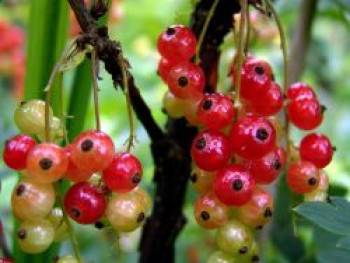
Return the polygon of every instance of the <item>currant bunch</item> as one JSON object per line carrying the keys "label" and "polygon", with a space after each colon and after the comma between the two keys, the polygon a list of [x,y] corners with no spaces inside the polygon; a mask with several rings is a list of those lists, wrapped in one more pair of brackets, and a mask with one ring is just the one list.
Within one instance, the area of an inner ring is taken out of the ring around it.
{"label": "currant bunch", "polygon": [[[172,118],[185,117],[191,125],[197,126],[199,130],[192,143],[191,154],[194,166],[190,179],[199,196],[194,205],[194,217],[199,225],[207,229],[217,229],[216,242],[219,250],[211,255],[208,262],[259,262],[258,248],[254,238],[254,232],[269,223],[274,211],[274,199],[266,187],[276,181],[287,163],[292,162],[288,168],[286,179],[291,190],[305,195],[305,201],[325,200],[329,183],[327,175],[321,169],[330,163],[334,149],[326,136],[315,133],[305,136],[300,145],[300,158],[296,153],[292,158],[288,155],[289,151],[280,142],[285,133],[277,115],[285,105],[290,121],[297,127],[304,130],[310,130],[319,126],[323,119],[324,108],[319,102],[312,88],[305,83],[297,83],[290,86],[285,95],[274,79],[273,71],[268,62],[249,55],[245,59],[242,64],[240,89],[224,93],[217,91],[205,93],[205,77],[202,68],[191,61],[196,51],[196,38],[189,28],[181,25],[169,26],[159,37],[157,45],[161,58],[158,65],[158,74],[167,85],[168,89],[163,100],[164,111]],[[236,57],[232,64],[232,85],[234,88],[238,72]],[[235,102],[233,97],[241,99]]]}
{"label": "currant bunch", "polygon": [[[39,253],[44,251],[54,242],[60,242],[68,237],[68,223],[64,217],[64,212],[73,220],[80,224],[90,224],[100,228],[109,225],[119,232],[130,232],[141,226],[150,210],[151,200],[148,194],[139,187],[143,172],[141,163],[134,155],[124,152],[116,152],[112,139],[104,132],[93,130],[86,131],[77,136],[72,143],[62,147],[53,142],[42,142],[46,129],[50,129],[54,141],[58,141],[63,133],[63,128],[58,118],[54,117],[51,108],[48,112],[51,125],[46,128],[45,117],[45,102],[40,100],[31,100],[20,105],[15,113],[15,121],[22,134],[18,134],[6,141],[3,156],[5,164],[22,175],[20,180],[12,192],[11,203],[14,216],[21,222],[17,235],[19,245],[23,251],[30,253]],[[55,189],[63,178],[73,183],[66,193],[63,199],[63,207],[55,207],[57,193]],[[77,262],[73,257],[63,257],[56,262]]]}

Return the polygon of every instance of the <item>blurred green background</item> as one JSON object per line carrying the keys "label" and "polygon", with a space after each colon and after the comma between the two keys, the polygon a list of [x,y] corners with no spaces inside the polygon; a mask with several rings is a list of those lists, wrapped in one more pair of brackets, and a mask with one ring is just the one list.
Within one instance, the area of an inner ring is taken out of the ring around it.
{"label": "blurred green background", "polygon": [[[317,7],[310,45],[306,60],[306,68],[301,79],[313,85],[322,103],[327,106],[325,120],[319,130],[330,137],[337,149],[333,162],[326,168],[332,183],[331,191],[333,195],[343,195],[349,197],[350,181],[350,142],[349,138],[350,122],[350,50],[350,0],[320,0]],[[110,35],[121,42],[126,56],[132,65],[131,71],[146,102],[151,106],[153,115],[162,126],[165,122],[166,116],[162,111],[162,96],[167,89],[155,73],[159,57],[156,50],[157,35],[167,26],[176,23],[188,23],[194,1],[186,0],[124,0],[117,1],[120,14],[119,21],[110,23]],[[121,246],[118,253],[116,244],[117,238],[111,229],[99,231],[92,228],[74,225],[77,232],[80,245],[86,262],[114,262],[117,256],[121,262],[136,262],[138,255],[137,249],[140,231],[121,237]],[[100,105],[102,128],[113,137],[118,149],[125,149],[125,142],[128,136],[125,99],[122,93],[114,89],[109,75],[101,69],[100,94]],[[192,212],[192,205],[196,197],[194,190],[189,186],[185,210],[188,222],[176,245],[176,262],[204,262],[210,252],[216,249],[212,232],[203,230],[195,224]],[[26,85],[32,92],[26,93],[26,97],[41,96],[46,82],[41,76],[48,76],[55,60],[66,41],[61,37],[62,44],[48,42],[43,46],[36,46],[37,42],[29,39],[23,48],[29,50],[26,81]],[[307,252],[300,262],[349,262],[350,254],[336,249],[331,235],[309,227],[304,221],[298,220],[298,230],[297,235],[301,237]],[[282,83],[282,58],[279,46],[279,40],[274,24],[260,17],[252,24],[256,31],[251,47],[251,53],[270,62],[274,70],[278,82]],[[0,4],[0,20],[6,20],[20,27],[29,37],[44,32],[34,26],[40,24],[45,15],[36,18],[30,17],[32,6],[44,1],[2,0]],[[2,149],[4,140],[18,132],[13,124],[13,113],[21,98],[14,96],[13,81],[10,75],[0,75],[0,149]],[[0,197],[0,217],[4,224],[7,240],[12,245],[13,220],[9,205],[11,192],[18,176],[6,168],[0,159],[1,192]],[[78,73],[73,70],[64,75],[64,104],[73,106],[82,103],[81,97],[72,97],[72,87],[79,88],[85,95],[90,93],[89,63],[79,68],[79,78],[74,77]],[[142,184],[152,195],[154,188],[152,182],[153,168],[148,136],[138,121],[136,126],[137,142],[133,152],[141,159],[144,166],[145,176]],[[290,40],[296,28],[300,1],[275,0],[283,24]],[[262,250],[263,262],[274,263],[293,262],[285,256],[269,238],[267,229],[259,237],[264,241]],[[219,89],[228,90],[230,81],[227,77],[228,65],[233,56],[235,49],[232,36],[228,36],[223,47]],[[94,111],[91,102],[88,106],[84,129],[94,128]],[[63,255],[72,253],[69,241],[61,246],[59,254]],[[48,57],[46,66],[37,64],[45,60],[43,49],[49,49],[57,49],[46,54],[56,54]],[[61,15],[68,17],[66,1],[60,0]],[[69,19],[64,19],[61,30],[47,32],[67,32]],[[76,123],[83,124],[79,115],[69,121],[73,127]],[[297,143],[303,134],[293,130],[293,137]],[[45,1],[57,5],[56,1]],[[287,238],[284,245],[289,246]]]}

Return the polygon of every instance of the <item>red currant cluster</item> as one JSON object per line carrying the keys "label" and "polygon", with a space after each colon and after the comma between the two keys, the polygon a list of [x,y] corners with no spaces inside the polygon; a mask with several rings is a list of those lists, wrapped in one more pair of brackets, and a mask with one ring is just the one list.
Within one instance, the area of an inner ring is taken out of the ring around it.
{"label": "red currant cluster", "polygon": [[[48,142],[38,143],[32,136],[41,137],[45,132],[45,102],[38,100],[32,100],[22,104],[15,112],[15,121],[22,133],[13,137],[6,142],[3,154],[4,162],[8,167],[21,173],[23,177],[12,192],[12,209],[15,216],[21,223],[17,235],[19,244],[23,251],[30,253],[38,253],[44,251],[54,242],[59,242],[67,237],[68,225],[65,214],[80,224],[94,224],[98,229],[110,224],[116,231],[123,232],[133,231],[142,224],[150,208],[151,202],[150,198],[146,192],[138,187],[142,177],[142,166],[139,160],[130,153],[122,152],[115,152],[114,143],[108,135],[100,131],[91,130],[82,133],[70,144],[63,148],[54,143]],[[59,189],[57,182],[63,178],[67,179],[75,183],[68,189],[63,201],[63,209],[54,206]],[[59,126],[50,126],[53,135],[58,134]],[[54,117],[50,108],[49,113],[49,123],[54,124]]]}
{"label": "red currant cluster", "polygon": [[[190,179],[200,195],[194,206],[194,215],[199,225],[208,229],[217,229],[217,245],[219,250],[211,256],[209,262],[230,262],[235,259],[239,262],[259,262],[258,250],[253,233],[253,229],[260,229],[269,222],[273,214],[274,201],[272,195],[264,187],[275,181],[290,158],[279,142],[284,132],[276,116],[286,104],[290,121],[297,127],[304,130],[315,129],[323,119],[323,111],[312,89],[305,84],[300,83],[289,86],[286,101],[280,87],[274,80],[272,69],[267,62],[250,56],[246,57],[240,73],[241,80],[238,99],[233,101],[232,93],[223,94],[217,91],[212,93],[204,93],[205,77],[201,67],[190,61],[196,51],[196,38],[189,28],[179,25],[170,27],[161,34],[158,40],[158,50],[161,56],[158,67],[158,73],[169,89],[164,98],[164,110],[173,118],[185,117],[191,124],[198,126],[199,132],[192,142],[191,155],[195,166]],[[294,192],[306,194],[306,200],[323,200],[328,187],[328,177],[318,169],[326,166],[332,160],[332,147],[326,136],[317,134],[310,134],[303,139],[300,146],[301,161],[292,157],[293,162],[288,170],[287,183]],[[235,58],[232,68],[232,85],[239,74]]]}
{"label": "red currant cluster", "polygon": [[24,81],[25,73],[25,55],[23,51],[24,42],[25,40],[23,32],[20,28],[7,22],[8,21],[0,20],[0,39],[1,37],[0,46],[0,74],[10,77],[13,82],[14,93],[17,98],[21,97],[23,90]]}

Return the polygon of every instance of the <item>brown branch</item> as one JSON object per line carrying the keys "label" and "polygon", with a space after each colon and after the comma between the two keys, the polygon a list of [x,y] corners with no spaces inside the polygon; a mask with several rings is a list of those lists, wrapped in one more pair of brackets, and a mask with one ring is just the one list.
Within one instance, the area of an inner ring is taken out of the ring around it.
{"label": "brown branch", "polygon": [[295,27],[295,31],[293,35],[290,53],[290,57],[289,70],[289,84],[293,83],[299,80],[305,68],[306,59],[311,36],[314,19],[317,7],[318,0],[310,0],[308,1],[301,1],[299,9],[299,17],[297,21],[297,25]]}

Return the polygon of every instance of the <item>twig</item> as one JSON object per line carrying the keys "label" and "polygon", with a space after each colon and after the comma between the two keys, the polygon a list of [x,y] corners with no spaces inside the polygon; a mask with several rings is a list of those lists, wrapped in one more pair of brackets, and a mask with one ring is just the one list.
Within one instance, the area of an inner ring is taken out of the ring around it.
{"label": "twig", "polygon": [[96,130],[99,131],[101,131],[101,126],[99,109],[99,105],[98,94],[99,90],[98,85],[98,79],[97,75],[98,67],[98,58],[97,58],[95,49],[93,49],[91,53],[91,65],[93,84],[94,103],[95,115]]}

